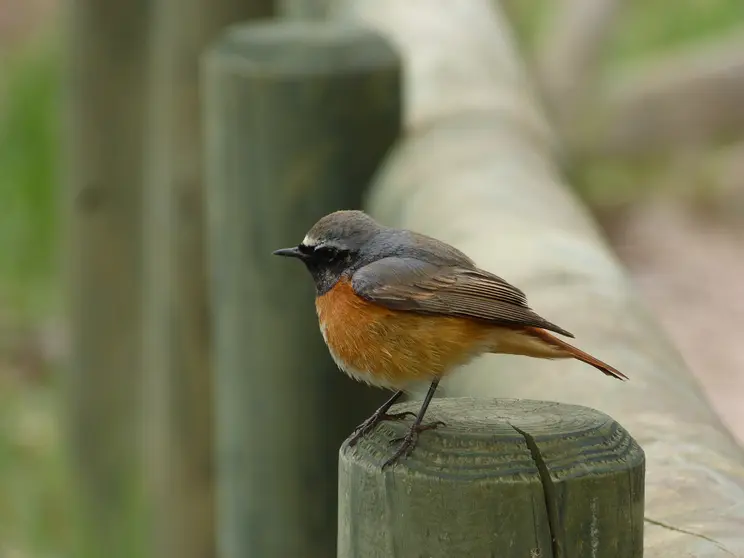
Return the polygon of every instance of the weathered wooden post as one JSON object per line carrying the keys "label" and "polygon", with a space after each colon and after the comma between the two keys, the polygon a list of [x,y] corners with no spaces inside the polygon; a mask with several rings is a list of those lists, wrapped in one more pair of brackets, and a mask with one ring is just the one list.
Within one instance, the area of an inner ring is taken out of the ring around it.
{"label": "weathered wooden post", "polygon": [[69,56],[66,154],[67,168],[65,200],[67,253],[65,263],[70,316],[71,360],[65,379],[66,409],[70,440],[70,451],[80,508],[81,536],[75,555],[84,558],[141,556],[144,527],[141,476],[141,241],[143,168],[147,85],[146,72],[149,48],[150,3],[145,0],[126,2],[75,0],[69,3]]}
{"label": "weathered wooden post", "polygon": [[199,77],[199,56],[227,24],[272,15],[272,0],[160,0],[154,3],[152,28],[151,87],[147,152],[149,156],[145,201],[144,386],[147,494],[150,501],[151,556],[159,558],[208,558],[216,555],[214,527],[213,408],[210,325],[205,254],[203,141]]}
{"label": "weathered wooden post", "polygon": [[362,192],[398,134],[400,122],[400,69],[397,55],[381,37],[355,25],[268,22],[230,28],[205,57],[207,176],[216,391],[219,548],[223,558],[248,556],[326,558],[335,554],[336,532],[337,449],[345,437],[385,395],[350,381],[336,369],[323,344],[315,315],[312,285],[304,269],[289,266],[270,254],[274,249],[298,243],[312,224],[327,211],[361,206]]}
{"label": "weathered wooden post", "polygon": [[[338,558],[447,558],[458,556],[513,558],[640,558],[643,554],[644,454],[634,439],[610,417],[587,407],[531,400],[448,398],[433,400],[426,421],[441,420],[448,426],[424,433],[412,455],[382,473],[380,466],[393,451],[388,441],[405,434],[407,426],[404,422],[384,423],[354,447],[342,446],[340,460]],[[418,410],[419,402],[410,402],[396,406],[396,412]]]}
{"label": "weathered wooden post", "polygon": [[315,19],[322,18],[325,12],[328,0],[277,0],[279,12],[286,17],[301,19]]}

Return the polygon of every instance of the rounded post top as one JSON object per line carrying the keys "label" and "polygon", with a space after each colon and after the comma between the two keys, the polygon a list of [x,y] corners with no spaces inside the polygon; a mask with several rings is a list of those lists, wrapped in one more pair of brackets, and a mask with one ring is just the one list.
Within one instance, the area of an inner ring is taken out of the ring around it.
{"label": "rounded post top", "polygon": [[352,23],[316,21],[266,20],[233,25],[227,28],[208,52],[207,57],[242,71],[271,74],[290,74],[345,73],[391,67],[397,69],[400,65],[398,54],[389,41],[376,32],[366,27]]}
{"label": "rounded post top", "polygon": [[[406,432],[411,420],[383,423],[352,447],[342,445],[339,474],[339,558],[400,558],[468,556],[609,558],[619,556],[638,558],[642,557],[645,461],[643,451],[624,428],[605,413],[581,406],[534,400],[452,398],[433,400],[423,422],[444,421],[446,426],[422,432],[412,454],[383,472],[381,466],[396,448],[389,443]],[[419,400],[396,406],[394,412],[418,410]]]}
{"label": "rounded post top", "polygon": [[[442,398],[433,400],[423,422],[443,421],[446,426],[422,433],[416,447],[408,458],[400,460],[393,469],[404,469],[421,474],[456,476],[466,478],[499,477],[534,473],[536,469],[534,451],[538,452],[553,476],[595,474],[634,466],[643,462],[645,454],[625,429],[609,416],[599,411],[583,406],[543,401],[507,399]],[[341,451],[346,458],[377,469],[393,451],[389,441],[405,435],[410,421],[382,422],[375,431],[363,439],[353,449],[344,444]],[[420,405],[419,400],[396,405],[393,412],[417,411]]]}

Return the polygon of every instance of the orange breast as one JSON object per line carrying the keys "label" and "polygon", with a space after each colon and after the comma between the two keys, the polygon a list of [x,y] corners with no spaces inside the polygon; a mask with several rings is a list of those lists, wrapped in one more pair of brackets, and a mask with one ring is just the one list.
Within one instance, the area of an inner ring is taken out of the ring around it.
{"label": "orange breast", "polygon": [[428,316],[407,312],[394,311],[368,302],[356,295],[348,281],[341,281],[332,290],[316,299],[316,307],[322,332],[333,358],[342,369],[355,379],[379,386],[400,389],[413,382],[440,376],[487,350],[493,329],[484,324],[465,319],[442,316]]}

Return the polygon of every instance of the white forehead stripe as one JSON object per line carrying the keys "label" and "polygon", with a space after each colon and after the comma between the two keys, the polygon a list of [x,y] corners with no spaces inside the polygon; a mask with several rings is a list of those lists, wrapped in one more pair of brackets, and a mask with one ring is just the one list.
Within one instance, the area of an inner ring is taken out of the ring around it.
{"label": "white forehead stripe", "polygon": [[306,235],[301,243],[306,246],[313,246],[317,244],[318,243],[317,239],[314,238],[308,235]]}

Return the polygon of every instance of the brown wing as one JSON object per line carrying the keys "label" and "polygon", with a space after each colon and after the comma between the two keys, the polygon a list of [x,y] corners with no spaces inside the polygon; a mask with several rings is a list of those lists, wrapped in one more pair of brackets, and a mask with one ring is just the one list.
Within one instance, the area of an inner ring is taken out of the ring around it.
{"label": "brown wing", "polygon": [[377,304],[394,309],[423,313],[456,316],[488,321],[497,324],[513,326],[540,327],[570,337],[574,337],[571,333],[545,320],[529,308],[525,294],[498,276],[478,268],[448,267],[437,266],[417,259],[392,257],[379,260],[358,270],[352,277],[352,286],[357,295]]}

